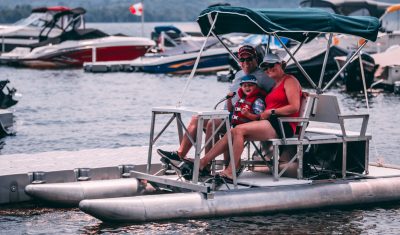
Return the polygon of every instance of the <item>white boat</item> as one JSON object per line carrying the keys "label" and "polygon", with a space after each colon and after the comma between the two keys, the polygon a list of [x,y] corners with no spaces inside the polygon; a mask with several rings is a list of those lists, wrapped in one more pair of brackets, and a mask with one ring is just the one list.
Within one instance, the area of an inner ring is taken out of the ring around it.
{"label": "white boat", "polygon": [[41,68],[62,68],[81,67],[84,62],[95,61],[103,62],[106,61],[116,61],[133,59],[143,55],[156,44],[151,40],[146,38],[136,37],[114,36],[107,36],[93,39],[79,40],[70,40],[57,44],[38,47],[33,49],[17,47],[11,52],[5,53],[0,56],[0,63],[8,65],[20,67]]}
{"label": "white boat", "polygon": [[[55,14],[43,27],[38,35],[39,42],[32,44],[12,44],[13,50],[6,53],[2,53],[0,57],[0,64],[36,68],[52,68],[81,67],[84,62],[131,60],[143,55],[156,44],[148,38],[121,36],[111,36],[97,29],[88,29],[83,26],[83,15],[86,11],[81,8],[71,9],[59,7],[61,10]],[[58,30],[60,23],[63,28],[61,28],[61,33],[53,37],[51,33]],[[11,47],[11,43],[7,43],[2,45]]]}
{"label": "white boat", "polygon": [[400,79],[400,60],[399,56],[400,52],[400,45],[396,45],[398,46],[393,46],[389,48],[384,52],[371,55],[374,59],[377,66],[375,73],[375,81],[372,87],[382,87],[385,89],[399,93],[400,83],[399,85]]}
{"label": "white boat", "polygon": [[[72,9],[67,7],[59,6],[55,6],[51,7],[44,7],[32,9],[31,15],[16,22],[10,25],[0,25],[1,53],[12,51],[16,47],[28,47],[33,48],[39,46],[39,43],[46,44],[46,39],[60,37],[68,27],[73,27],[77,29],[85,29],[85,24],[83,15],[86,11],[81,8]],[[56,43],[54,39],[52,43]],[[53,26],[57,25],[57,27]]]}
{"label": "white boat", "polygon": [[[89,72],[129,71],[152,73],[163,73],[180,74],[189,73],[192,69],[195,63],[198,53],[206,39],[206,37],[195,35],[190,35],[173,26],[157,26],[153,34],[153,38],[158,42],[156,47],[155,47],[147,53],[140,57],[131,61],[122,61],[115,63],[88,62],[84,64],[84,71]],[[205,46],[204,55],[199,61],[198,72],[209,73],[228,69],[231,63],[229,53],[219,42],[216,38],[208,39]],[[243,35],[229,35],[229,37],[224,37],[223,39],[231,50],[236,52],[239,44],[244,39]]]}

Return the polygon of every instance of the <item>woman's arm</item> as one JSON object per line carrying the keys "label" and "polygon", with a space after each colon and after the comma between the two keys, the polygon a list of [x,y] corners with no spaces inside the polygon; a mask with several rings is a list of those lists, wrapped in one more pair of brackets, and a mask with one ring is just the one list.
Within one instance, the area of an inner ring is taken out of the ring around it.
{"label": "woman's arm", "polygon": [[[284,86],[286,96],[288,100],[288,105],[279,108],[273,109],[275,110],[275,114],[279,116],[286,116],[290,115],[299,111],[300,107],[300,95],[301,87],[297,79],[291,76],[290,77],[286,79]],[[261,119],[268,119],[273,111],[270,109],[264,111],[261,115]]]}

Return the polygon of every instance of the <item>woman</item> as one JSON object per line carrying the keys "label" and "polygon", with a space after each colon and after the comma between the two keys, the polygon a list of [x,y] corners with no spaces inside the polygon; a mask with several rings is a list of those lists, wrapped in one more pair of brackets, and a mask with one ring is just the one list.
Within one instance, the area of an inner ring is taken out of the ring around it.
{"label": "woman", "polygon": [[[266,109],[260,116],[260,120],[247,123],[238,126],[232,129],[233,149],[236,169],[238,169],[240,164],[240,158],[244,148],[244,142],[248,140],[253,141],[262,141],[282,136],[277,120],[274,116],[299,117],[301,94],[301,86],[295,77],[284,73],[285,63],[277,54],[267,54],[260,65],[260,68],[270,77],[275,81],[275,86],[265,98],[266,105]],[[223,137],[200,161],[200,170],[202,170],[208,163],[228,149],[227,135]],[[284,123],[284,130],[286,138],[294,135],[297,123]],[[228,179],[232,179],[232,162],[229,167],[220,173],[220,176]],[[287,175],[292,176],[297,172],[292,170],[298,166],[291,166]],[[288,156],[281,156],[280,159],[283,162],[288,162]],[[284,166],[280,165],[280,168]]]}

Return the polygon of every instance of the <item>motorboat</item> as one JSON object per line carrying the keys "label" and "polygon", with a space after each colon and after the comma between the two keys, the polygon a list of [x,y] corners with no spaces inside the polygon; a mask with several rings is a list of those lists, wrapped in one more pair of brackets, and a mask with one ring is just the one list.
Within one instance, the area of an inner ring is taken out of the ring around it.
{"label": "motorboat", "polygon": [[[102,72],[125,71],[130,71],[152,73],[160,73],[181,74],[188,73],[192,70],[198,52],[207,39],[195,32],[185,32],[172,25],[156,26],[152,33],[152,39],[156,42],[156,46],[152,48],[147,53],[140,57],[130,61],[120,61],[116,63],[90,62],[84,64],[84,70],[87,72]],[[211,38],[205,45],[204,56],[199,60],[198,72],[210,73],[222,70],[227,70],[232,62],[228,52],[222,47],[217,39]],[[243,39],[242,35],[233,34],[223,39],[235,52],[239,44]]]}
{"label": "motorboat", "polygon": [[198,43],[204,42],[204,38],[200,32],[186,32],[181,30],[173,25],[161,25],[159,26],[155,26],[153,31],[151,33],[151,38],[156,42],[156,46],[157,52],[161,52],[176,47],[184,41],[200,42]]}
{"label": "motorboat", "polygon": [[[155,28],[155,32],[158,32],[159,38],[158,42],[159,53],[148,53],[141,57],[131,62],[131,66],[137,71],[152,73],[175,73],[173,74],[189,73],[193,68],[198,52],[204,43],[205,48],[204,52],[204,56],[200,59],[198,67],[198,72],[208,73],[229,69],[229,53],[224,49],[216,38],[209,39],[205,45],[206,38],[201,35],[185,33],[173,26],[161,26]],[[234,52],[240,40],[243,39],[242,35],[230,35],[230,37],[224,37],[223,39],[229,47],[233,48]]]}
{"label": "motorboat", "polygon": [[[62,6],[53,6],[51,7],[41,7],[32,9],[31,14],[26,18],[24,18],[10,25],[0,25],[1,49],[1,53],[12,51],[16,47],[28,47],[33,48],[38,46],[47,44],[45,39],[58,37],[69,27],[74,27],[77,29],[84,29],[85,25],[82,8],[77,8],[73,9]],[[69,22],[74,22],[70,26]],[[51,43],[56,43],[54,39]]]}
{"label": "motorboat", "polygon": [[[19,101],[14,98],[17,91],[14,87],[10,88],[8,86],[9,80],[0,80],[0,109],[6,109],[17,104],[18,102]],[[5,92],[4,90],[6,89],[7,91]]]}
{"label": "motorboat", "polygon": [[[394,4],[369,0],[370,1],[358,0],[350,0],[346,1],[336,0],[303,0],[300,4],[301,7],[312,7],[321,8],[330,12],[343,15],[350,15],[371,16],[379,18],[381,22],[380,32],[378,34],[378,39],[374,42],[370,43],[363,48],[363,51],[370,54],[379,53],[385,51],[391,46],[400,44],[400,29],[394,25],[389,24],[397,21],[398,17],[390,17],[395,13],[399,14],[400,4]],[[354,51],[359,43],[360,38],[349,35],[340,35],[335,38],[338,46],[350,51]]]}
{"label": "motorboat", "polygon": [[[198,49],[191,52],[187,52],[175,54],[170,51],[166,53],[154,54],[149,54],[133,60],[130,64],[135,70],[139,72],[156,73],[166,73],[179,74],[190,73],[193,67],[196,62],[196,57],[198,53]],[[201,58],[199,62],[199,72],[208,73],[229,69],[229,55],[224,48],[211,48],[204,51],[204,57]],[[236,51],[237,46],[231,50]]]}
{"label": "motorboat", "polygon": [[[327,50],[326,46],[328,39],[324,37],[317,37],[317,38],[308,43],[307,43],[302,46],[302,50],[299,50],[295,55],[296,58],[315,83],[319,82],[321,69],[324,64],[325,55]],[[342,48],[337,46],[332,43],[330,46],[325,68],[324,77],[328,77],[332,76],[337,73],[338,70],[337,65],[334,59],[337,56],[347,56],[348,51]],[[288,61],[287,66],[285,70],[286,72],[295,76],[303,86],[308,86],[309,84],[307,80],[302,73],[293,60],[292,61],[288,55],[285,60]],[[295,46],[291,51],[294,52],[296,48]]]}
{"label": "motorboat", "polygon": [[13,127],[14,123],[14,116],[12,111],[11,111],[7,109],[17,104],[18,100],[14,99],[17,91],[15,88],[9,88],[8,85],[10,81],[8,80],[0,80],[0,138],[15,134],[14,131]]}
{"label": "motorboat", "polygon": [[[81,19],[86,11],[82,8],[68,9],[62,8],[62,11],[54,14],[50,21],[48,21],[40,32],[39,37],[39,42],[34,44],[19,45],[9,52],[3,53],[0,57],[0,64],[37,68],[54,68],[81,67],[84,62],[95,61],[108,61],[131,60],[145,54],[155,43],[150,39],[138,37],[116,36],[111,36],[97,29],[80,28],[82,21]],[[59,29],[60,21],[65,25],[62,29],[62,33],[55,37],[51,37],[51,32]]]}
{"label": "motorboat", "polygon": [[375,79],[373,86],[382,87],[388,90],[393,91],[399,95],[400,86],[399,81],[400,83],[400,61],[398,56],[400,52],[400,45],[396,45],[398,46],[393,46],[387,49],[385,52],[381,53],[373,54],[372,57],[374,58],[377,68],[374,75]]}
{"label": "motorboat", "polygon": [[101,38],[81,40],[70,40],[54,45],[49,45],[35,48],[31,51],[27,48],[16,48],[11,52],[2,54],[0,57],[0,63],[7,65],[19,67],[42,68],[61,68],[82,67],[84,62],[105,61],[113,61],[128,60],[136,58],[145,54],[151,47],[155,45],[153,41],[146,38],[118,36],[106,36]]}

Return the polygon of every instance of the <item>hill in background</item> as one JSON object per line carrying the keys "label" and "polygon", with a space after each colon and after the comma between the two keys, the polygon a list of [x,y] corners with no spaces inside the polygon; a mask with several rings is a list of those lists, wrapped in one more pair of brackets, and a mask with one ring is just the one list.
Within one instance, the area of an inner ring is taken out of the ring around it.
{"label": "hill in background", "polygon": [[[128,9],[130,5],[140,1],[124,0],[111,0],[107,1],[89,0],[71,0],[67,1],[63,0],[17,0],[0,0],[0,23],[11,23],[29,15],[32,8],[47,6],[55,6],[82,7],[87,10],[86,19],[89,22],[136,22],[140,21],[140,17],[131,15]],[[240,6],[254,8],[263,8],[298,7],[300,0],[270,1],[248,0],[229,0],[225,1],[207,0],[200,1],[194,0],[145,0],[144,18],[146,22],[166,22],[195,21],[200,12],[208,6],[217,3],[229,3],[234,6]]]}

